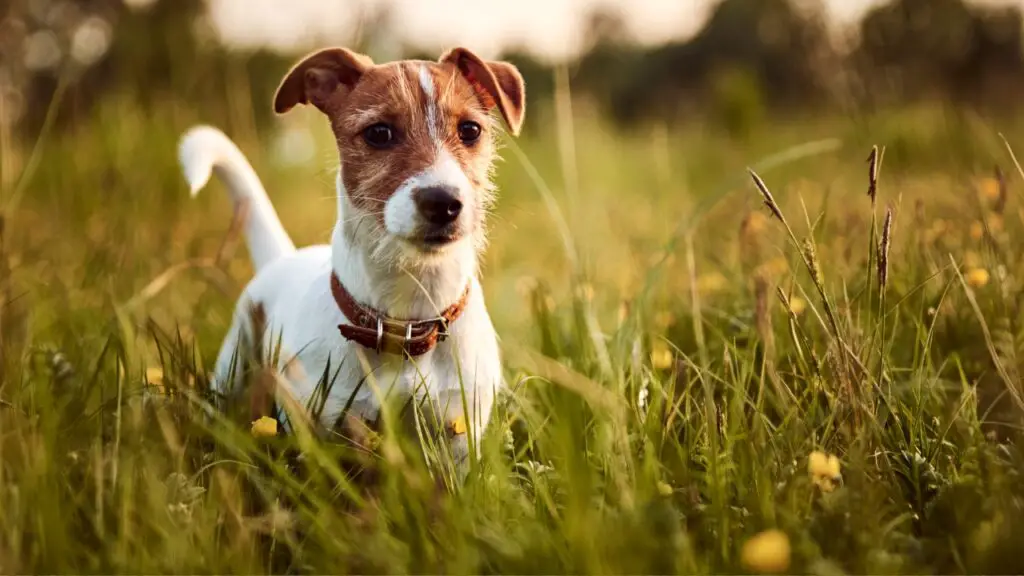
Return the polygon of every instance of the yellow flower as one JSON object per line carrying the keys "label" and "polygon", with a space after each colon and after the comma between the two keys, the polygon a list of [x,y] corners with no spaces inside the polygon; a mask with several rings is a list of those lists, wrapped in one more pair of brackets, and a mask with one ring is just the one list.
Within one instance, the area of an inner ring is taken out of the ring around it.
{"label": "yellow flower", "polygon": [[791,558],[791,549],[789,539],[785,533],[777,529],[773,529],[759,533],[745,542],[741,551],[741,562],[746,569],[756,573],[783,573],[789,569]]}
{"label": "yellow flower", "polygon": [[991,177],[980,179],[979,186],[979,191],[984,199],[991,201],[995,201],[999,199],[1001,192],[1001,185],[998,179]]}
{"label": "yellow flower", "polygon": [[990,279],[990,276],[987,270],[983,268],[972,268],[965,275],[965,279],[968,285],[975,288],[980,288],[986,286]]}
{"label": "yellow flower", "polygon": [[835,456],[821,451],[813,451],[808,458],[808,472],[813,482],[824,492],[832,492],[841,478],[841,467],[839,459]]}
{"label": "yellow flower", "polygon": [[657,489],[660,495],[665,496],[670,496],[673,494],[673,490],[672,486],[667,483],[658,480],[657,485]]}
{"label": "yellow flower", "polygon": [[652,366],[656,369],[661,370],[667,370],[673,365],[673,356],[672,352],[664,342],[657,340],[652,344],[651,359]]}
{"label": "yellow flower", "polygon": [[275,419],[265,416],[252,422],[251,429],[251,433],[254,437],[259,438],[273,437],[277,435],[277,427],[278,423]]}
{"label": "yellow flower", "polygon": [[451,422],[451,431],[456,435],[461,435],[466,433],[468,429],[466,420],[464,416],[460,415]]}
{"label": "yellow flower", "polygon": [[972,239],[977,240],[982,238],[984,234],[984,228],[983,224],[979,221],[973,221],[970,226],[969,232]]}
{"label": "yellow flower", "polygon": [[793,314],[798,316],[805,310],[807,305],[806,301],[796,295],[789,300],[789,309]]}
{"label": "yellow flower", "polygon": [[150,367],[146,369],[145,376],[145,382],[157,390],[155,391],[161,394],[166,393],[166,388],[164,384],[164,374],[161,367]]}

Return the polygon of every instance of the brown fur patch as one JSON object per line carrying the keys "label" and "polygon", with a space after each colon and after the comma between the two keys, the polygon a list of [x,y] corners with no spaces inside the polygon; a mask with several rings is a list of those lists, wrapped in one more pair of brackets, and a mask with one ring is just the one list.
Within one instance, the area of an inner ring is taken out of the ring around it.
{"label": "brown fur patch", "polygon": [[250,310],[250,316],[252,340],[253,366],[254,372],[249,393],[250,407],[250,420],[254,421],[265,416],[272,417],[275,411],[276,380],[268,359],[264,358],[262,342],[267,326],[267,317],[263,303],[252,303]]}
{"label": "brown fur patch", "polygon": [[[353,205],[374,217],[382,226],[384,204],[402,183],[431,165],[442,150],[447,151],[460,165],[480,197],[474,201],[485,202],[490,188],[489,171],[494,157],[493,129],[487,110],[472,86],[453,64],[411,61],[375,66],[367,70],[351,90],[339,89],[326,105],[325,110],[331,121],[342,163],[342,181]],[[364,130],[377,123],[388,123],[395,131],[396,143],[384,150],[373,148],[363,138]],[[463,144],[458,135],[458,124],[467,120],[480,123],[483,133],[474,145]],[[421,81],[422,68],[427,67],[433,85],[431,94],[424,90]]]}

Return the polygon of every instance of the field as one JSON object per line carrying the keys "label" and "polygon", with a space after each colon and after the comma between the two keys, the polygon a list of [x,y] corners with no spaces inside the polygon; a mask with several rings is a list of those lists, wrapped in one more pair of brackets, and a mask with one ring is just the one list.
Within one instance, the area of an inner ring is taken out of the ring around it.
{"label": "field", "polygon": [[1024,148],[1019,122],[926,106],[861,115],[770,118],[739,140],[700,120],[624,131],[600,121],[584,102],[531,103],[531,120],[521,140],[506,139],[483,284],[503,346],[510,392],[483,439],[485,456],[462,486],[422,464],[418,444],[385,431],[366,452],[306,435],[264,438],[245,421],[202,417],[205,383],[236,297],[252,272],[244,246],[228,234],[232,211],[219,183],[192,201],[176,164],[176,138],[196,120],[215,122],[235,138],[256,167],[296,244],[324,242],[334,222],[334,152],[327,129],[313,112],[299,112],[271,132],[244,120],[198,118],[183,98],[152,115],[112,97],[72,131],[44,131],[34,140],[0,139],[4,216],[0,249],[0,571],[7,573],[110,572],[515,573],[1020,573],[1024,523],[1024,457],[1019,442],[1024,406],[1024,276],[1024,182],[1010,151]]}

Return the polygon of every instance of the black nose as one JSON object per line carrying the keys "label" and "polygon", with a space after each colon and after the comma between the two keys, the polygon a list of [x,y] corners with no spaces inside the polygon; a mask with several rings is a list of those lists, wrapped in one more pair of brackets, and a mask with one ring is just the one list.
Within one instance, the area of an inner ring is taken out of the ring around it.
{"label": "black nose", "polygon": [[414,200],[420,213],[429,223],[439,226],[450,224],[456,220],[462,210],[462,203],[455,195],[455,191],[451,188],[439,186],[418,188],[414,193]]}

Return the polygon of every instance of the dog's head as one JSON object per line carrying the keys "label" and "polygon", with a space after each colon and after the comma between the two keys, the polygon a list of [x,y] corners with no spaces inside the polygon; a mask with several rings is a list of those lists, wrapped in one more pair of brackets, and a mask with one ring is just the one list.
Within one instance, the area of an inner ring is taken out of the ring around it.
{"label": "dog's head", "polygon": [[371,237],[399,248],[405,255],[431,257],[465,241],[478,245],[483,236],[484,217],[492,200],[490,173],[495,154],[495,133],[498,127],[490,114],[495,110],[503,117],[512,135],[518,134],[525,110],[524,83],[518,70],[511,64],[484,60],[462,47],[447,52],[438,62],[404,61],[376,65],[367,57],[338,47],[309,54],[286,75],[275,97],[275,110],[282,114],[298,104],[312,104],[329,118],[341,158],[341,177],[348,204],[357,214],[342,216],[347,220],[374,227]]}

